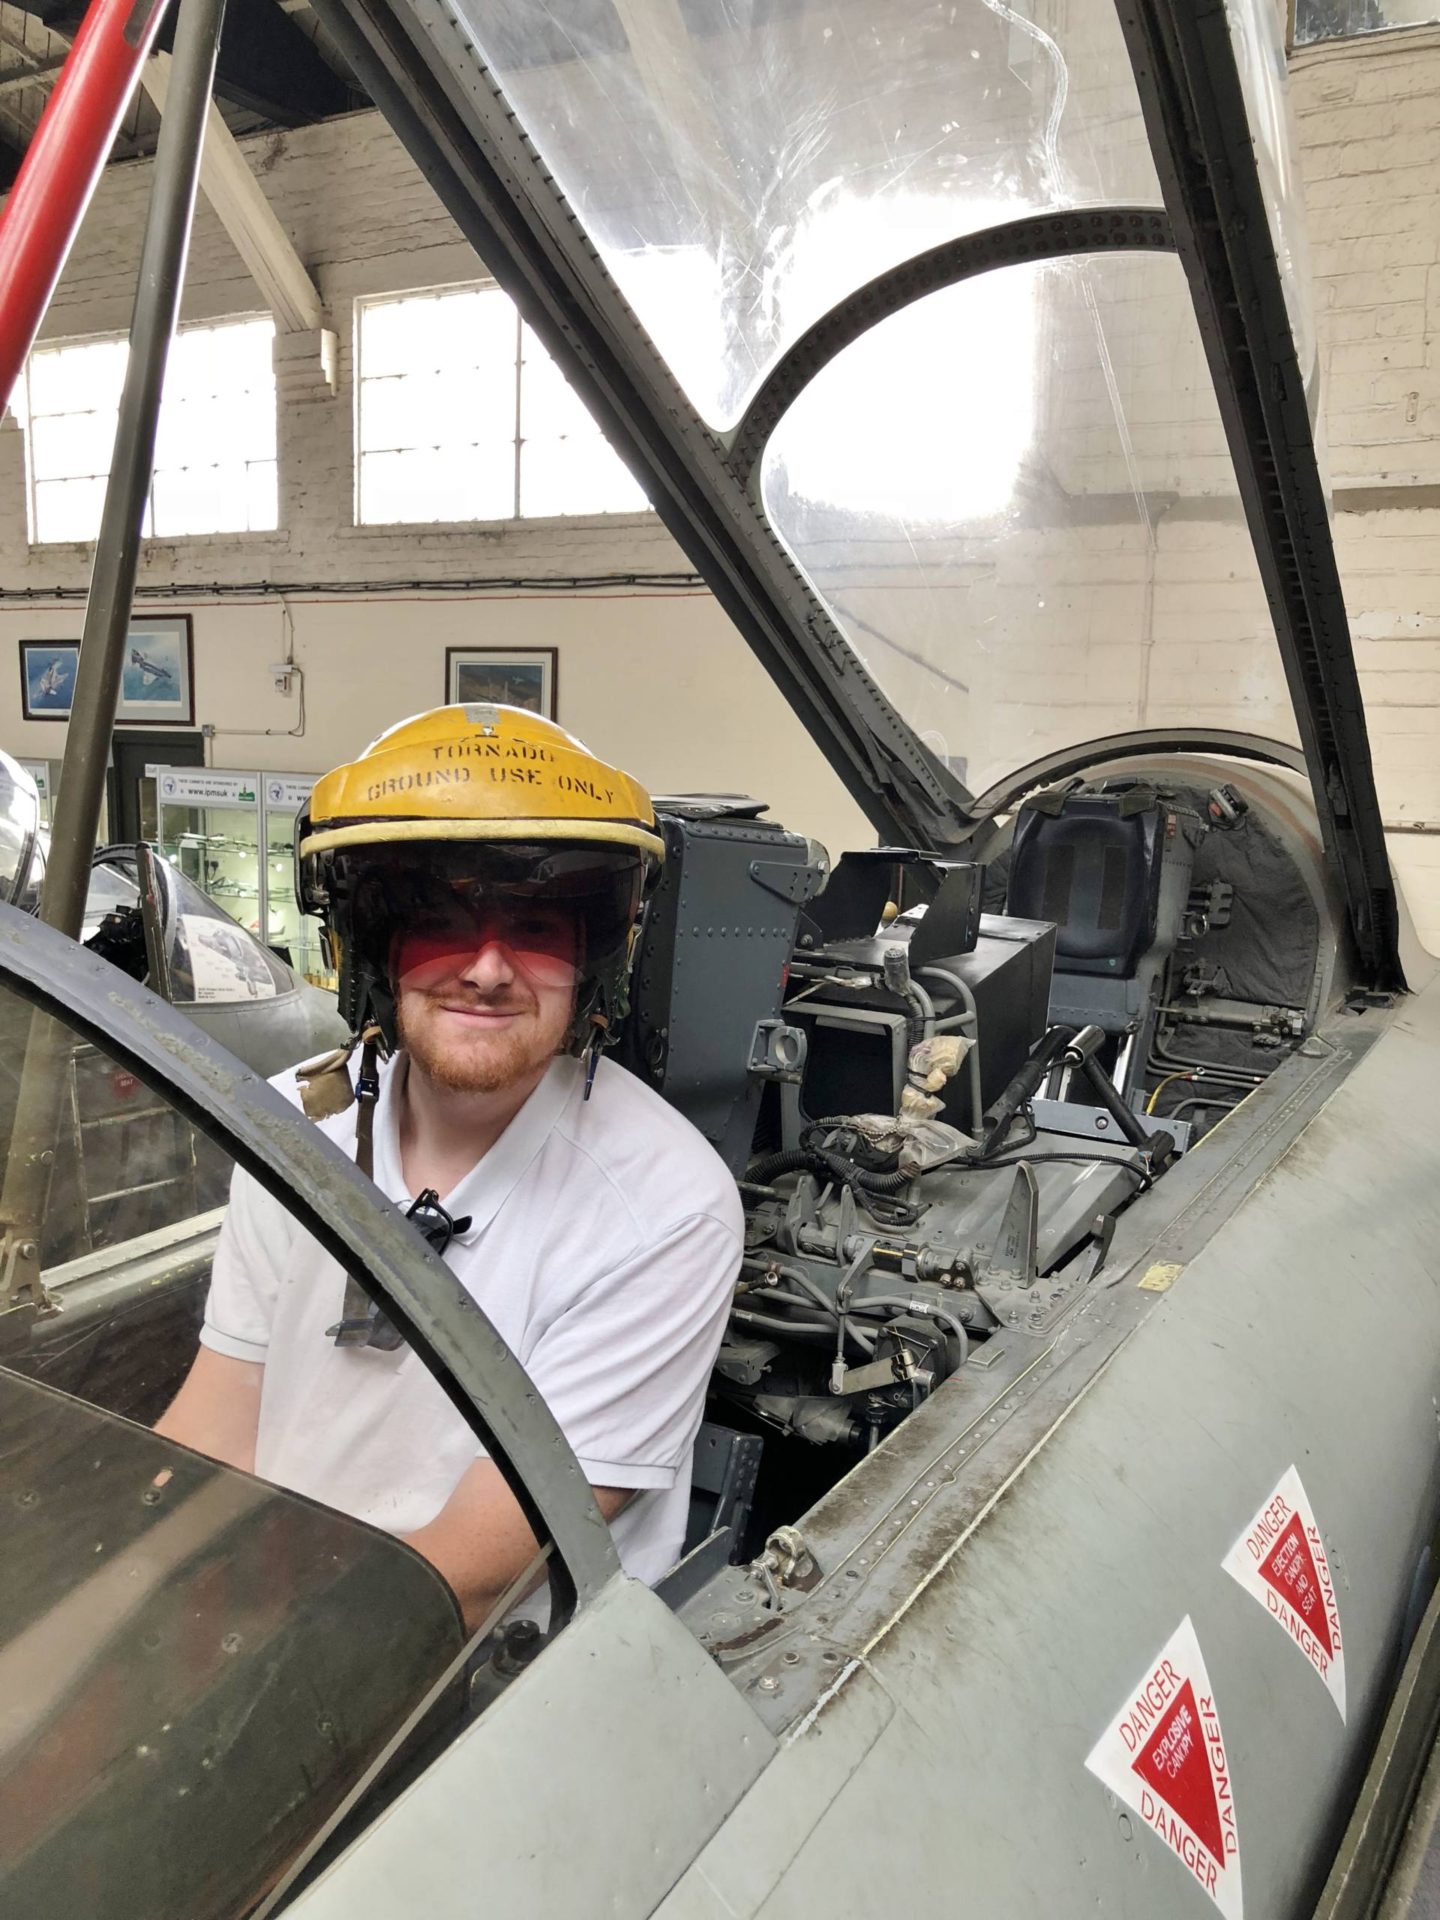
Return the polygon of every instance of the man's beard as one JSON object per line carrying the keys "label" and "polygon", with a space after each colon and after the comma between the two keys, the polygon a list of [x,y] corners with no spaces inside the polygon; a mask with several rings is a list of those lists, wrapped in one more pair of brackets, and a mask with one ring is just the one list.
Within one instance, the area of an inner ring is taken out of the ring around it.
{"label": "man's beard", "polygon": [[[548,1034],[534,1018],[488,1036],[483,1049],[449,1046],[437,1038],[431,1021],[422,1016],[407,1023],[401,1004],[396,1005],[397,1038],[412,1062],[432,1083],[455,1093],[496,1094],[538,1074],[561,1049],[569,1022],[558,1036]],[[431,1005],[430,996],[424,996],[424,1005]]]}

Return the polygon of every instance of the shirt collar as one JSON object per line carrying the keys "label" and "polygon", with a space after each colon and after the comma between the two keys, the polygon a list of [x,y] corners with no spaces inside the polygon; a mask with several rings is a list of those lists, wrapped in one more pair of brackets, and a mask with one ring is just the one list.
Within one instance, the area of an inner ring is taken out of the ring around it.
{"label": "shirt collar", "polygon": [[[456,1240],[467,1246],[483,1232],[537,1156],[570,1103],[579,1094],[582,1078],[581,1061],[558,1056],[494,1145],[443,1201],[447,1211],[456,1219],[469,1215],[471,1224]],[[399,1106],[410,1062],[402,1049],[383,1076],[374,1125],[374,1176],[376,1185],[391,1199],[404,1206],[412,1200],[402,1173],[398,1134]]]}

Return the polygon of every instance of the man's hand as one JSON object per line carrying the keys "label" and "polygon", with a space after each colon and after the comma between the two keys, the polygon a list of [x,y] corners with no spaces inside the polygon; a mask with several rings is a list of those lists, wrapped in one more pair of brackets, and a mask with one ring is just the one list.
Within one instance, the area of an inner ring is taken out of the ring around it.
{"label": "man's hand", "polygon": [[230,1466],[254,1473],[264,1365],[219,1354],[202,1345],[179,1393],[155,1425],[156,1432]]}
{"label": "man's hand", "polygon": [[[434,1521],[402,1538],[435,1565],[459,1599],[468,1632],[477,1631],[502,1594],[522,1574],[539,1549],[521,1509],[492,1460],[478,1458],[466,1472]],[[604,1519],[611,1520],[633,1495],[633,1489],[592,1488]]]}

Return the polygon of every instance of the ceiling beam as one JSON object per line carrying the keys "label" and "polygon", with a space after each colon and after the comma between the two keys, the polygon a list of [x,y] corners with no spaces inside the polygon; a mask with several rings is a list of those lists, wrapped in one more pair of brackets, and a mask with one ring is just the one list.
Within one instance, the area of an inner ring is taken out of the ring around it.
{"label": "ceiling beam", "polygon": [[23,30],[18,34],[0,20],[0,41],[17,53],[31,67],[41,64],[43,56],[30,46]]}
{"label": "ceiling beam", "polygon": [[[18,56],[23,68],[6,73],[3,91],[10,92],[34,80],[40,69],[50,72],[49,63],[32,48],[22,33],[18,34],[0,21],[0,42]],[[17,177],[28,142],[28,135],[15,111],[7,108],[16,121],[13,126],[0,122],[0,193],[8,192]]]}
{"label": "ceiling beam", "polygon": [[[324,331],[327,321],[323,300],[212,99],[208,112],[201,173],[202,189],[271,310],[280,332]],[[24,71],[0,76],[0,96],[55,78],[65,61],[41,61],[6,32],[4,41],[31,63]],[[170,54],[157,51],[142,69],[142,84],[163,117],[169,80]],[[19,165],[7,166],[8,155],[0,154],[0,191]],[[57,27],[47,30],[60,39]]]}
{"label": "ceiling beam", "polygon": [[64,65],[64,59],[59,59],[37,64],[32,67],[12,70],[0,75],[0,96],[8,95],[34,85],[47,83],[57,77]]}
{"label": "ceiling beam", "polygon": [[[281,332],[316,331],[326,327],[325,303],[213,101],[210,105],[201,166],[201,185],[206,196],[271,309]],[[157,52],[141,73],[144,88],[163,117],[170,74],[170,55]]]}

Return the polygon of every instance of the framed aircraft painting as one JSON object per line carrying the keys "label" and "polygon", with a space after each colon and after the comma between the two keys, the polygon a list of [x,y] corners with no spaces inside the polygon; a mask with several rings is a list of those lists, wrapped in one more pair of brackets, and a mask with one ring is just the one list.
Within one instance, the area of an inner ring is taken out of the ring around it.
{"label": "framed aircraft painting", "polygon": [[556,718],[558,648],[508,649],[446,648],[447,698],[451,704],[495,702],[523,708],[552,720]]}
{"label": "framed aircraft painting", "polygon": [[68,720],[73,698],[79,650],[79,641],[21,640],[19,644],[22,702],[22,717],[26,720]]}
{"label": "framed aircraft painting", "polygon": [[194,721],[192,619],[187,615],[156,616],[133,619],[126,638],[119,699],[116,715],[117,724],[192,725]]}

